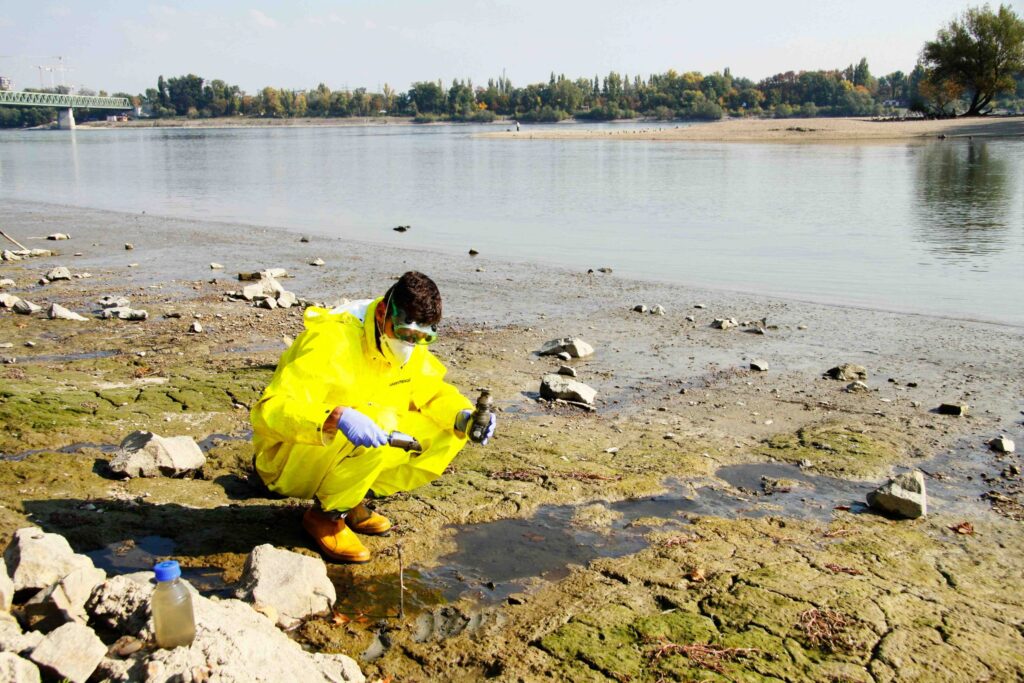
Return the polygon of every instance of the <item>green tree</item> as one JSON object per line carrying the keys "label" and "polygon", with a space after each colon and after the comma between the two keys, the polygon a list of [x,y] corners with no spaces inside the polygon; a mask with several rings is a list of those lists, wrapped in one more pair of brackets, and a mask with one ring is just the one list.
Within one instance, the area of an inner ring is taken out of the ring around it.
{"label": "green tree", "polygon": [[962,87],[970,99],[970,103],[963,116],[983,115],[990,111],[989,106],[996,94],[1016,88],[1013,76],[1024,70],[1024,23],[1009,7],[1002,5],[994,13],[987,4],[979,8],[970,8],[960,17],[938,32],[936,39],[925,44],[921,58],[929,72],[930,80],[935,86],[951,81]]}

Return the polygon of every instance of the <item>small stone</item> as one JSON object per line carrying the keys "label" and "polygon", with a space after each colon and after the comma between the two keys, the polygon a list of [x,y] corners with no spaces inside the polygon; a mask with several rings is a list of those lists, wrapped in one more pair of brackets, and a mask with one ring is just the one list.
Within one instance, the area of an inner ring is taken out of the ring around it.
{"label": "small stone", "polygon": [[561,353],[568,353],[571,358],[582,358],[593,354],[594,350],[591,345],[579,338],[574,338],[567,337],[547,341],[537,353],[539,356],[550,355],[557,355]]}
{"label": "small stone", "polygon": [[750,361],[750,369],[754,371],[765,372],[769,370],[769,366],[766,361],[754,359]]}
{"label": "small stone", "polygon": [[326,265],[323,259],[318,257],[313,260],[309,262],[309,265],[318,267]]}
{"label": "small stone", "polygon": [[597,394],[596,390],[582,383],[557,374],[549,374],[542,377],[540,392],[542,398],[563,400],[583,403],[589,406],[593,405]]}
{"label": "small stone", "polygon": [[47,311],[47,315],[49,319],[56,319],[76,321],[87,321],[87,318],[53,302]]}
{"label": "small stone", "polygon": [[686,321],[692,323],[696,322],[696,320],[695,316],[691,315],[687,315],[685,318]]}
{"label": "small stone", "polygon": [[50,281],[71,280],[72,278],[71,274],[68,268],[60,266],[52,269],[45,275],[45,278]]}
{"label": "small stone", "polygon": [[266,297],[257,301],[256,306],[267,309],[274,309],[278,307],[276,299]]}
{"label": "small stone", "polygon": [[506,598],[508,605],[524,605],[527,601],[527,596],[523,593],[512,593]]}
{"label": "small stone", "polygon": [[915,471],[899,475],[877,489],[867,494],[867,502],[869,506],[887,514],[913,519],[927,515],[927,499],[925,481],[922,472]]}
{"label": "small stone", "polygon": [[610,454],[614,454],[618,453],[620,449],[617,447],[612,447],[605,449],[604,453]]}
{"label": "small stone", "polygon": [[706,305],[702,303],[697,303],[699,304],[695,304],[694,307],[696,309],[705,309],[706,307]]}
{"label": "small stone", "polygon": [[632,310],[635,312],[642,313],[646,313],[648,310],[647,306],[642,304],[638,304],[634,306]]}
{"label": "small stone", "polygon": [[556,358],[563,361],[568,361],[572,359],[571,354],[565,351],[563,351],[556,354]]}
{"label": "small stone", "polygon": [[663,306],[659,305],[655,305],[650,309],[650,313],[654,315],[665,316],[665,310]]}
{"label": "small stone", "polygon": [[33,341],[26,341],[24,344],[25,347],[30,348],[34,348],[37,344]]}
{"label": "small stone", "polygon": [[131,243],[125,243],[124,245],[124,249],[129,251],[134,249],[134,245]]}
{"label": "small stone", "polygon": [[0,281],[0,287],[12,287],[16,284],[14,280],[9,278],[2,278]]}
{"label": "small stone", "polygon": [[797,326],[798,331],[799,330],[806,330],[808,329],[807,325],[803,324],[801,324]]}
{"label": "small stone", "polygon": [[263,277],[263,273],[259,271],[254,272],[239,272],[237,275],[237,279],[240,281],[260,281]]}
{"label": "small stone", "polygon": [[725,319],[721,318],[715,318],[711,324],[711,328],[726,330],[739,326],[737,322],[734,318],[729,318]]}
{"label": "small stone", "polygon": [[477,267],[474,271],[480,273],[485,272],[485,269],[482,267]]}
{"label": "small stone", "polygon": [[570,366],[563,365],[558,368],[557,372],[559,375],[563,375],[571,377],[576,377],[577,373],[576,369]]}
{"label": "small stone", "polygon": [[299,241],[302,243],[308,243],[311,241],[309,236],[302,236]]}
{"label": "small stone", "polygon": [[992,450],[1003,453],[1011,453],[1015,452],[1015,445],[1014,441],[1002,435],[998,437],[994,438],[987,442],[988,445]]}
{"label": "small stone", "polygon": [[14,295],[7,293],[0,293],[0,307],[13,308],[21,299]]}
{"label": "small stone", "polygon": [[405,225],[401,225],[394,227],[393,230],[400,233],[403,233],[409,230],[411,226]]}
{"label": "small stone", "polygon": [[961,416],[967,415],[969,408],[969,406],[965,404],[957,404],[943,403],[938,407],[937,412],[942,415]]}
{"label": "small stone", "polygon": [[674,440],[678,437],[677,436],[676,434],[672,432],[667,432],[669,433],[664,434],[663,439],[668,440]]}
{"label": "small stone", "polygon": [[127,657],[142,649],[145,644],[141,639],[128,635],[124,635],[112,644],[108,650],[108,655],[111,655],[123,658]]}
{"label": "small stone", "polygon": [[209,263],[210,269],[216,270],[220,270],[225,268],[222,264],[214,262]]}
{"label": "small stone", "polygon": [[42,307],[23,299],[19,299],[12,307],[12,310],[16,313],[24,315],[29,315],[42,310]]}
{"label": "small stone", "polygon": [[469,249],[468,254],[471,256],[476,256],[480,253],[475,249],[470,248],[472,249]]}
{"label": "small stone", "polygon": [[108,295],[97,300],[97,304],[102,308],[124,308],[130,305],[129,299],[122,297],[116,297]]}
{"label": "small stone", "polygon": [[278,296],[276,300],[278,307],[287,309],[297,304],[298,302],[298,297],[293,293],[289,291],[283,291]]}
{"label": "small stone", "polygon": [[867,371],[863,366],[847,363],[828,369],[824,376],[837,380],[849,381],[862,380],[867,380]]}
{"label": "small stone", "polygon": [[70,240],[71,238],[69,234],[61,233],[55,233],[47,236],[46,240],[57,241]]}
{"label": "small stone", "polygon": [[189,333],[198,334],[203,332],[203,328],[201,324],[197,321],[193,321],[190,326],[188,330]]}
{"label": "small stone", "polygon": [[849,393],[865,393],[870,391],[868,385],[863,382],[859,381],[855,381],[847,385],[844,390]]}
{"label": "small stone", "polygon": [[597,271],[604,274],[610,274],[613,272],[612,268],[608,267],[598,267]]}
{"label": "small stone", "polygon": [[68,623],[58,628],[45,637],[29,656],[40,668],[53,674],[58,678],[64,678],[74,683],[85,683],[95,670],[106,653],[107,648],[96,634],[87,626],[76,623]]}

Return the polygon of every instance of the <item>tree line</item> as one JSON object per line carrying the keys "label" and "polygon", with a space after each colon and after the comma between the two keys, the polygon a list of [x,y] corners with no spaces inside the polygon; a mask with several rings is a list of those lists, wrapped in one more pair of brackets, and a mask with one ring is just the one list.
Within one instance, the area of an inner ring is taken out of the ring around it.
{"label": "tree line", "polygon": [[[156,87],[130,97],[148,116],[204,118],[235,116],[279,118],[294,117],[334,117],[409,116],[419,123],[440,120],[488,122],[502,116],[526,122],[555,122],[571,117],[583,120],[629,119],[642,116],[664,120],[713,120],[725,117],[893,116],[906,109],[928,116],[982,115],[998,107],[1010,113],[1024,113],[1024,22],[1006,5],[994,11],[986,6],[969,9],[938,32],[935,40],[926,42],[915,68],[908,73],[897,71],[877,77],[871,72],[866,58],[840,69],[780,73],[757,82],[732,75],[729,69],[711,74],[669,71],[644,78],[612,72],[604,76],[570,78],[552,73],[547,82],[516,87],[506,78],[489,79],[484,86],[468,80],[417,82],[401,93],[385,85],[378,94],[364,88],[335,90],[322,83],[310,91],[268,87],[251,94],[220,79],[207,80],[195,74],[157,79]],[[0,109],[0,126],[30,125],[46,117],[45,110]]]}

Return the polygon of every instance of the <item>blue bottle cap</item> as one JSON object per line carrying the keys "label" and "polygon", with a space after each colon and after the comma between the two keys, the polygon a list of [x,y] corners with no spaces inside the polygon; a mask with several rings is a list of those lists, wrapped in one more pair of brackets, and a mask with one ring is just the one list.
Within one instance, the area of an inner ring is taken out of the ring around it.
{"label": "blue bottle cap", "polygon": [[181,576],[181,570],[178,562],[173,560],[157,563],[154,567],[154,571],[158,582],[163,582],[173,580]]}

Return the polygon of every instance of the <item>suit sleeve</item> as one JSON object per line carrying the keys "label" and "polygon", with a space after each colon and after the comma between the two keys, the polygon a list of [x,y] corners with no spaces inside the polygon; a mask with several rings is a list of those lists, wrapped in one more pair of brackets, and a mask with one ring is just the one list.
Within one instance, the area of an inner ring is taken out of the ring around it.
{"label": "suit sleeve", "polygon": [[414,406],[443,429],[453,430],[455,418],[459,411],[473,408],[473,404],[452,385],[444,381],[446,370],[443,364],[430,353],[424,361],[423,375],[417,382],[414,388],[412,397]]}

